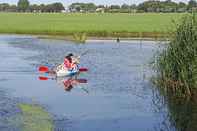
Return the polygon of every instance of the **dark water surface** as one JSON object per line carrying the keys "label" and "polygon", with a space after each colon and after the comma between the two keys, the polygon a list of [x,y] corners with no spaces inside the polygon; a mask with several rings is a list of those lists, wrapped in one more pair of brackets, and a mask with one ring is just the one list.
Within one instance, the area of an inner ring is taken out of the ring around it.
{"label": "dark water surface", "polygon": [[[58,126],[57,128],[74,131],[132,131],[148,131],[161,130],[164,120],[168,126],[170,123],[166,117],[168,111],[165,106],[162,106],[162,111],[159,111],[154,101],[155,98],[153,85],[149,81],[153,73],[149,65],[155,53],[159,49],[159,45],[152,41],[125,41],[118,44],[114,41],[88,41],[87,44],[75,44],[69,41],[57,40],[37,39],[36,37],[26,36],[0,35],[0,92],[5,92],[8,96],[5,98],[1,96],[0,102],[4,102],[11,98],[29,99],[44,106],[48,112],[58,117],[64,117],[68,121]],[[85,55],[81,57],[81,66],[90,69],[87,73],[80,74],[79,78],[87,79],[88,83],[80,84],[76,85],[70,92],[66,92],[61,81],[57,82],[56,80],[41,81],[37,78],[41,75],[37,71],[38,66],[44,64],[48,63],[52,64],[57,63],[61,63],[65,55],[70,52],[81,54],[88,51]],[[5,123],[0,122],[0,127]]]}

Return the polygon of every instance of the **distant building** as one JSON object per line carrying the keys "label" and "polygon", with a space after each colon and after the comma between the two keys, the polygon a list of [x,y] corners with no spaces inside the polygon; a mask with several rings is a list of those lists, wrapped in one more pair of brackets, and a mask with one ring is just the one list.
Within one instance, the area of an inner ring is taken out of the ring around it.
{"label": "distant building", "polygon": [[63,13],[69,13],[70,11],[71,10],[67,7],[65,7],[65,10],[60,11]]}
{"label": "distant building", "polygon": [[105,11],[105,9],[103,8],[98,8],[97,7],[96,12],[104,13]]}
{"label": "distant building", "polygon": [[67,13],[67,11],[65,10],[61,10],[61,13]]}

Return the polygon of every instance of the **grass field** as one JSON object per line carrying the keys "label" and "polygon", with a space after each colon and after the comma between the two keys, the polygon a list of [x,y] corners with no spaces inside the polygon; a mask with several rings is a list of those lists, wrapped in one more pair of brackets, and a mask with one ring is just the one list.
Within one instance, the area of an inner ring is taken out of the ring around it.
{"label": "grass field", "polygon": [[173,25],[171,20],[177,20],[185,14],[157,14],[153,13],[143,14],[62,14],[64,13],[55,14],[43,13],[45,14],[34,13],[36,14],[30,13],[0,13],[0,33],[4,33],[27,34],[34,34],[57,35],[72,35],[73,33],[77,33],[86,32],[87,36],[104,37],[109,36],[132,37],[154,37],[158,36],[163,35],[171,29]]}

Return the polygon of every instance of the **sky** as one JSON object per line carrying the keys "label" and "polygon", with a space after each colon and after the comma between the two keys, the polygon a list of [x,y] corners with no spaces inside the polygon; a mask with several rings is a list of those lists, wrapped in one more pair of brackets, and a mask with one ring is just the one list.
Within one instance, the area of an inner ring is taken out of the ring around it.
{"label": "sky", "polygon": [[[116,4],[121,5],[125,3],[126,4],[138,4],[146,0],[30,0],[28,1],[32,4],[38,4],[43,3],[47,4],[49,3],[60,2],[64,4],[64,6],[67,6],[71,4],[71,3],[80,2],[92,2],[98,5],[109,5]],[[17,0],[0,0],[0,3],[6,3],[15,4],[19,1]],[[180,2],[187,2],[190,0],[173,0],[171,1]]]}

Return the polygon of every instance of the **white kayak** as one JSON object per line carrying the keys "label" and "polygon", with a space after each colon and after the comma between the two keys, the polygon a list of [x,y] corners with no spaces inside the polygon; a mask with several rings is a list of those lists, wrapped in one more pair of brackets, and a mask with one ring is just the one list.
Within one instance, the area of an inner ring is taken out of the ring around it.
{"label": "white kayak", "polygon": [[79,69],[77,66],[75,69],[71,70],[66,69],[64,65],[65,64],[59,64],[61,65],[57,66],[55,70],[54,70],[57,77],[61,77],[66,76],[74,75],[78,73],[79,73]]}

